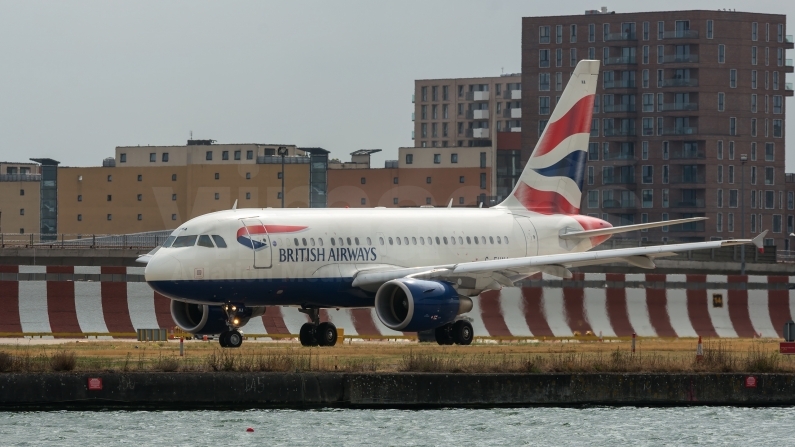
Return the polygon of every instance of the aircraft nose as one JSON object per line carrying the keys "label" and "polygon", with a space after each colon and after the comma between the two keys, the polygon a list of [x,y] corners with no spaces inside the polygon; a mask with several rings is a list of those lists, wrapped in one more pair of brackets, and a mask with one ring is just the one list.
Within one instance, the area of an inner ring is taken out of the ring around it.
{"label": "aircraft nose", "polygon": [[145,279],[147,282],[160,281],[171,281],[184,279],[182,277],[182,267],[180,261],[168,254],[160,252],[155,254],[148,262],[145,269]]}

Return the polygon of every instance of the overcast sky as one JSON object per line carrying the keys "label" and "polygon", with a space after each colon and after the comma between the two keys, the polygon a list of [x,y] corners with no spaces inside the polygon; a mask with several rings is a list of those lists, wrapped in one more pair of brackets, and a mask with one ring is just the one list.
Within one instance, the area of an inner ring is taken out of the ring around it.
{"label": "overcast sky", "polygon": [[[414,79],[487,76],[520,71],[522,16],[576,14],[605,5],[617,12],[639,12],[647,8],[692,9],[696,2],[675,0],[655,4],[625,0],[608,2],[580,1],[370,1],[56,1],[0,1],[0,161],[23,161],[33,157],[50,157],[72,166],[98,165],[120,145],[182,145],[192,131],[196,139],[214,139],[221,143],[283,143],[327,148],[333,156],[349,161],[349,153],[360,148],[384,148],[373,162],[380,167],[385,159],[395,159],[399,146],[412,146],[411,98]],[[795,15],[795,2],[777,0],[737,1],[698,1],[700,9],[732,8],[756,12]],[[795,118],[787,123],[787,171],[795,173]]]}

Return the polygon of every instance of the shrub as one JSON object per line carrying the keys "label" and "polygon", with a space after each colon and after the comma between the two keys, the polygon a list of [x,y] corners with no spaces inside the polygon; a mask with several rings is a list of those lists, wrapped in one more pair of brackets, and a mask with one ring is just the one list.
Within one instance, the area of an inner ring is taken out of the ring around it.
{"label": "shrub", "polygon": [[71,371],[75,369],[77,361],[76,358],[76,354],[73,352],[68,352],[63,350],[59,350],[54,353],[50,358],[50,366],[53,371]]}
{"label": "shrub", "polygon": [[5,372],[9,371],[13,368],[14,364],[14,360],[12,356],[5,352],[0,351],[0,372]]}

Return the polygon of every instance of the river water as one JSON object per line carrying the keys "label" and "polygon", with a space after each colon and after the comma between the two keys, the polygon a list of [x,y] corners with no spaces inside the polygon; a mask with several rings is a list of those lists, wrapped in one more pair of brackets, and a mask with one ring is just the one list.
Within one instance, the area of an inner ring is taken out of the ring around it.
{"label": "river water", "polygon": [[[394,410],[336,410],[164,411],[138,412],[128,411],[80,412],[0,412],[0,445],[93,446],[263,446],[283,445],[288,446],[509,446],[532,445],[573,446],[620,446],[697,445],[766,446],[791,444],[794,432],[795,408],[768,408],[695,407],[691,408],[535,408],[478,410],[460,409],[416,411]],[[250,426],[255,432],[245,432]]]}

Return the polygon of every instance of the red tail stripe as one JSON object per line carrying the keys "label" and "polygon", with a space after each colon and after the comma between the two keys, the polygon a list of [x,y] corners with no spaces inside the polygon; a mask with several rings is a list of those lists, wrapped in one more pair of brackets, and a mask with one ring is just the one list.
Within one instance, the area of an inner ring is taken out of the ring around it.
{"label": "red tail stripe", "polygon": [[558,214],[579,215],[579,208],[571,203],[561,195],[553,191],[540,191],[533,188],[522,182],[520,182],[514,195],[527,210],[549,215],[554,214]]}
{"label": "red tail stripe", "polygon": [[572,135],[580,133],[590,133],[594,99],[594,95],[589,95],[582,98],[558,120],[547,125],[546,129],[532,156],[537,157],[550,152],[564,140]]}

